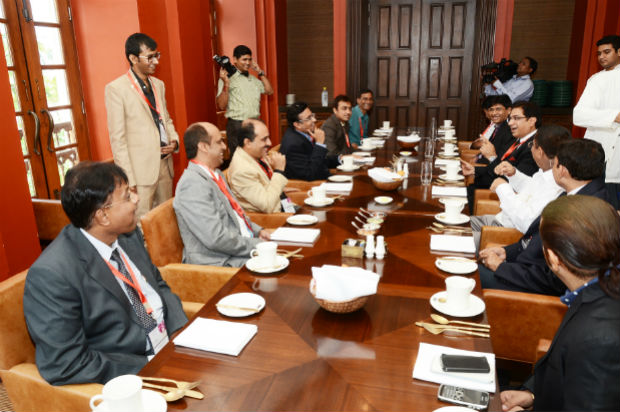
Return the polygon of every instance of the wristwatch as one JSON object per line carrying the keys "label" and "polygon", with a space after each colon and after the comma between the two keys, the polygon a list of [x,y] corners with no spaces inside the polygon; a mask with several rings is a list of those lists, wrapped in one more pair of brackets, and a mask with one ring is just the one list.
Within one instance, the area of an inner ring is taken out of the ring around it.
{"label": "wristwatch", "polygon": [[262,77],[265,76],[265,72],[261,70],[258,74],[258,77]]}

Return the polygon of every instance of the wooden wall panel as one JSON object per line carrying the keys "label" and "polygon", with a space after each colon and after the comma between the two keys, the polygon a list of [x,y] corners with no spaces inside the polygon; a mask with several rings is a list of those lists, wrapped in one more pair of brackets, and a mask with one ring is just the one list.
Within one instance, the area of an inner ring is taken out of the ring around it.
{"label": "wooden wall panel", "polygon": [[449,60],[448,87],[447,97],[452,98],[458,98],[462,97],[462,88],[461,84],[462,78],[463,57],[450,57]]}
{"label": "wooden wall panel", "polygon": [[464,47],[465,26],[467,23],[466,6],[463,2],[459,4],[452,4],[452,26],[450,42],[450,47],[453,49],[460,48]]}
{"label": "wooden wall panel", "polygon": [[444,11],[444,6],[440,4],[431,5],[431,11],[430,16],[431,18],[429,28],[429,37],[430,41],[429,48],[442,48],[443,33]]}
{"label": "wooden wall panel", "polygon": [[410,5],[400,5],[398,9],[399,15],[399,25],[398,29],[399,37],[399,43],[398,47],[401,49],[407,49],[411,48],[411,31],[412,11],[413,7]]}
{"label": "wooden wall panel", "polygon": [[396,85],[397,97],[401,98],[408,98],[410,94],[410,82],[409,82],[411,70],[410,67],[410,59],[406,57],[401,57],[403,58],[398,58],[397,87]]}
{"label": "wooden wall panel", "polygon": [[427,98],[440,98],[440,93],[439,95],[441,84],[441,58],[432,57],[428,59],[427,80]]}
{"label": "wooden wall panel", "polygon": [[397,107],[396,108],[396,118],[395,123],[397,128],[405,128],[409,126],[410,126],[409,121],[409,107],[407,106],[399,106]]}
{"label": "wooden wall panel", "polygon": [[390,27],[391,11],[391,7],[386,6],[379,9],[379,14],[378,41],[379,39],[378,46],[379,49],[390,49]]}
{"label": "wooden wall panel", "polygon": [[[460,115],[460,107],[448,107],[446,111],[446,119],[448,119],[452,120],[452,123],[455,124],[459,121]],[[459,137],[460,139],[460,136],[456,136]]]}
{"label": "wooden wall panel", "polygon": [[377,61],[377,84],[376,97],[380,98],[389,96],[389,90],[390,68],[390,58],[378,58]]}

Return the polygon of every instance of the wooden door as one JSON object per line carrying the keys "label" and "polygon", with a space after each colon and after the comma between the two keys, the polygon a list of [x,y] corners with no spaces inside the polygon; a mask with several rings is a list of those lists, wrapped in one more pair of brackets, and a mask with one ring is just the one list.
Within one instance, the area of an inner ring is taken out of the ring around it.
{"label": "wooden door", "polygon": [[3,0],[0,4],[0,27],[9,74],[21,143],[31,196],[42,198],[58,198],[66,171],[81,160],[90,157],[74,34],[72,27],[69,0]]}
{"label": "wooden door", "polygon": [[375,92],[375,108],[371,117],[371,128],[387,119],[398,127],[416,126],[427,127],[434,116],[439,124],[445,119],[451,119],[456,128],[458,137],[466,135],[470,100],[474,47],[476,0],[369,0],[368,58],[368,84]]}

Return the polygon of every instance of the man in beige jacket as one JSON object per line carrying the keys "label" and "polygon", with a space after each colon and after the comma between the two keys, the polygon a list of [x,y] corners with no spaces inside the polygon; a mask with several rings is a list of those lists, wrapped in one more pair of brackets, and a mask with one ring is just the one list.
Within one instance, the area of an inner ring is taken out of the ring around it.
{"label": "man in beige jacket", "polygon": [[173,162],[171,154],[179,149],[178,137],[166,106],[164,82],[151,76],[159,62],[160,54],[157,50],[157,43],[147,35],[140,33],[135,33],[128,38],[125,44],[125,53],[130,65],[129,71],[105,86],[105,101],[109,134],[114,160],[127,174],[130,188],[138,192],[139,198],[137,213],[138,219],[152,208],[172,197]]}
{"label": "man in beige jacket", "polygon": [[230,187],[245,211],[267,213],[273,213],[282,211],[282,206],[281,200],[287,201],[283,191],[288,181],[284,174],[286,163],[285,156],[277,152],[268,153],[271,144],[269,132],[265,124],[259,120],[253,119],[246,119],[238,133],[240,150],[236,150],[234,154],[227,172]]}

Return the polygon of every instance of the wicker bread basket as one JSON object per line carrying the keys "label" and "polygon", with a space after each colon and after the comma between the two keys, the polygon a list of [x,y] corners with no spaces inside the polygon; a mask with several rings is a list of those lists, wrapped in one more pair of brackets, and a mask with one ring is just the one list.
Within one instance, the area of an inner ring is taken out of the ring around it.
{"label": "wicker bread basket", "polygon": [[377,181],[371,178],[373,184],[377,189],[385,191],[391,191],[395,190],[399,188],[403,181],[403,179],[394,180],[390,182],[383,182]]}
{"label": "wicker bread basket", "polygon": [[337,313],[350,313],[358,310],[362,308],[368,300],[369,296],[363,296],[352,300],[339,302],[335,302],[317,298],[315,294],[316,292],[316,287],[313,278],[310,283],[310,291],[312,295],[315,299],[318,304],[324,309],[330,312]]}

